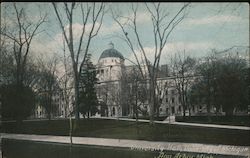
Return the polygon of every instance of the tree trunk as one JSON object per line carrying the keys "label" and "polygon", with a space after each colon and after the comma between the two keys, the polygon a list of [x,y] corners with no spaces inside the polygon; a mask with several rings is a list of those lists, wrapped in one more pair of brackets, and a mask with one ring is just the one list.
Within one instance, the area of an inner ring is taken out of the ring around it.
{"label": "tree trunk", "polygon": [[149,108],[150,112],[149,110],[150,120],[150,124],[153,124],[154,122],[154,111],[155,97],[155,91],[154,80],[150,79],[149,85],[150,83],[149,87],[150,85],[150,91],[149,95],[150,93],[149,100],[149,106],[150,110]]}
{"label": "tree trunk", "polygon": [[74,81],[75,88],[74,86],[75,94],[75,117],[78,121],[79,117],[80,119],[79,114],[79,84],[78,75],[76,71],[74,77],[75,83]]}
{"label": "tree trunk", "polygon": [[87,117],[89,120],[90,116],[90,111],[88,111],[87,113]]}
{"label": "tree trunk", "polygon": [[183,95],[182,93],[184,93],[183,90],[181,93],[181,96],[180,95],[181,99],[181,100],[183,108],[183,116],[185,119],[186,115],[186,109],[187,109],[184,99],[184,94]]}
{"label": "tree trunk", "polygon": [[225,115],[228,116],[233,116],[233,111],[234,109],[229,107],[225,109]]}
{"label": "tree trunk", "polygon": [[184,104],[183,107],[183,117],[187,116],[186,115],[186,114],[185,111],[186,113],[186,108]]}

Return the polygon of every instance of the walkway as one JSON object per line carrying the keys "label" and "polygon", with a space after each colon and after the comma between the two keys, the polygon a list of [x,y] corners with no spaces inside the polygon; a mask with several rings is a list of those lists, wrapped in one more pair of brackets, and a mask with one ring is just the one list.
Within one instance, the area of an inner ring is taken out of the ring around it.
{"label": "walkway", "polygon": [[[73,143],[75,144],[92,145],[102,146],[117,147],[122,147],[129,148],[133,150],[146,150],[150,151],[155,150],[166,150],[186,152],[205,153],[209,153],[227,155],[232,155],[247,156],[250,158],[250,147],[248,146],[243,146],[221,145],[214,145],[194,143],[190,143],[168,142],[159,142],[151,141],[137,140],[115,139],[100,138],[84,137],[73,137]],[[70,143],[70,140],[68,136],[62,136],[40,135],[17,134],[11,134],[1,133],[1,138],[3,138],[23,140],[40,141],[45,142],[66,143]]]}
{"label": "walkway", "polygon": [[[178,122],[171,122],[170,120],[170,124],[180,125],[191,126],[205,127],[216,128],[233,129],[246,130],[250,130],[250,127],[242,126],[236,126],[226,125],[210,124],[206,124],[194,123]],[[156,123],[165,124],[169,124],[169,121],[153,121]],[[119,120],[130,121],[136,121],[136,119],[120,118],[119,119]],[[113,118],[109,117],[95,117],[93,118],[106,119],[118,119],[114,117]],[[149,122],[149,120],[138,119],[138,122]]]}

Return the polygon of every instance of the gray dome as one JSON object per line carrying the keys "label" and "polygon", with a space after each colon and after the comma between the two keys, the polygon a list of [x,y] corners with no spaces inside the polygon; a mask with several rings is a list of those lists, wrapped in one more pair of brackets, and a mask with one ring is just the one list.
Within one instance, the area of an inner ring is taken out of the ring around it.
{"label": "gray dome", "polygon": [[124,58],[122,54],[118,51],[116,49],[112,48],[113,49],[107,49],[103,51],[99,59],[99,60],[103,58],[112,57],[114,57],[119,58],[124,60]]}
{"label": "gray dome", "polygon": [[124,58],[122,54],[118,51],[115,49],[114,50],[114,45],[111,41],[109,44],[109,49],[104,50],[101,55],[99,59],[99,60],[103,58],[112,57],[119,58],[124,60]]}

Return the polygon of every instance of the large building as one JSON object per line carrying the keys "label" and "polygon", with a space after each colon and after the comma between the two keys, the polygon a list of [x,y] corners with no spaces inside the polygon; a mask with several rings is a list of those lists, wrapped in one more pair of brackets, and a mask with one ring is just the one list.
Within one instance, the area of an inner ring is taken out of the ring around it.
{"label": "large building", "polygon": [[[142,79],[137,65],[133,65],[125,66],[125,59],[121,52],[117,50],[112,42],[110,42],[107,49],[102,52],[99,58],[98,62],[95,66],[96,70],[96,76],[98,80],[96,86],[96,91],[99,104],[99,111],[95,116],[118,117],[134,117],[136,113],[140,116],[149,114],[149,105],[148,101],[149,91],[149,80],[147,66],[141,62],[142,74],[147,77]],[[162,65],[159,70],[158,78],[156,82],[158,87],[156,91],[157,98],[157,102],[155,106],[155,112],[160,116],[173,116],[186,114],[187,115],[191,114],[192,115],[199,113],[205,113],[207,110],[205,105],[193,106],[186,108],[185,113],[184,111],[180,94],[176,86],[176,77],[170,73],[167,65]],[[61,94],[57,93],[53,96],[53,102],[58,104],[58,111],[55,116],[60,117],[67,117],[68,109],[63,102]],[[38,105],[34,116],[39,118],[46,117],[45,109]],[[212,105],[211,107],[210,112],[215,111]],[[196,77],[188,79],[193,82]],[[72,97],[70,105],[73,105]]]}
{"label": "large building", "polygon": [[[102,106],[100,108],[101,116],[115,117],[128,116],[134,116],[136,108],[140,116],[141,115],[147,115],[149,112],[149,107],[147,97],[146,97],[149,86],[148,78],[143,80],[138,79],[139,73],[138,67],[134,65],[126,66],[124,64],[125,59],[122,54],[122,53],[115,49],[113,43],[109,43],[109,48],[103,51],[100,57],[96,66],[97,72],[98,83],[96,86],[97,92],[97,96]],[[167,65],[161,67],[159,78],[158,76],[157,80],[157,84],[160,90],[157,93],[159,104],[158,111],[160,116],[179,115],[183,115],[183,110],[178,93],[175,86],[173,77],[169,77]],[[148,75],[147,71],[146,66],[140,65],[143,69],[143,75]],[[192,108],[189,112],[195,113],[200,109]],[[142,92],[143,87],[145,92]],[[163,86],[167,84],[169,86]]]}
{"label": "large building", "polygon": [[110,42],[109,47],[109,48],[103,51],[100,57],[96,66],[98,83],[96,89],[97,87],[97,96],[99,100],[100,103],[103,103],[103,106],[101,106],[102,115],[107,116],[112,116],[117,117],[122,115],[122,92],[122,77],[124,76],[125,68],[124,61],[125,59],[121,53],[114,48],[114,44]]}

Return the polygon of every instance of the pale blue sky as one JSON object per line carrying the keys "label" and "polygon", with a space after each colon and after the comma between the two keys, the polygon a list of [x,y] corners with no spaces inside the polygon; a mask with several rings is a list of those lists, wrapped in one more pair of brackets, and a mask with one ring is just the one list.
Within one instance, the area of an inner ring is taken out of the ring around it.
{"label": "pale blue sky", "polygon": [[[162,63],[164,63],[166,59],[168,59],[170,54],[185,50],[186,54],[199,57],[207,54],[212,49],[222,50],[234,46],[249,46],[249,5],[246,3],[192,3],[188,11],[188,16],[178,25],[169,38],[166,48],[162,55]],[[47,12],[48,14],[48,22],[43,25],[43,29],[47,32],[37,36],[33,43],[32,49],[36,54],[43,53],[48,56],[54,53],[62,53],[61,47],[63,42],[59,39],[61,32],[51,3],[35,3],[27,2],[25,3],[17,3],[18,7],[24,6],[28,11],[28,15],[35,20],[39,13],[39,8],[42,13]],[[116,49],[122,53],[127,58],[134,59],[129,48],[126,43],[115,36],[117,34],[121,34],[121,30],[117,26],[111,17],[109,12],[104,16],[103,27],[102,27],[98,36],[92,42],[91,48],[94,64],[97,61],[102,51],[106,49],[109,42],[112,41],[114,44]],[[143,3],[139,3],[139,20],[138,25],[139,33],[143,41],[145,49],[149,51],[154,48],[153,41],[152,30],[149,16],[145,16],[147,11]],[[107,3],[106,8],[110,7],[113,9],[119,10],[123,15],[131,15],[130,8],[131,3]],[[165,3],[162,7],[168,11],[176,11],[183,3]],[[81,26],[80,16],[81,16],[80,12],[76,10],[76,15],[74,23],[76,27],[75,31],[77,31],[78,25]],[[12,12],[10,9],[5,9],[7,2],[2,5],[2,15],[3,17]],[[132,34],[128,29],[128,34],[132,36]]]}

